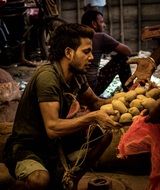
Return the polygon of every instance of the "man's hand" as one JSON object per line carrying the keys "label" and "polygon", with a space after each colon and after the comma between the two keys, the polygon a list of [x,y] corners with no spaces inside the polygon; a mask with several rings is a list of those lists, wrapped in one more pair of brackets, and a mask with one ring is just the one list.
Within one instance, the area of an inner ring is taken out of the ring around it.
{"label": "man's hand", "polygon": [[[110,128],[120,127],[120,124],[112,120],[107,113],[103,110],[99,110],[94,112],[95,114],[96,120],[99,124],[101,126],[105,128],[111,127]],[[111,113],[114,114],[116,113]]]}
{"label": "man's hand", "polygon": [[158,99],[157,101],[156,99],[156,104],[154,105],[153,106],[151,110],[150,110],[148,115],[145,120],[147,122],[155,123],[159,123],[160,125],[160,99]]}
{"label": "man's hand", "polygon": [[150,57],[146,57],[148,58],[130,58],[127,62],[127,63],[132,64],[137,64],[137,66],[136,70],[130,78],[126,81],[125,86],[129,86],[131,82],[132,83],[135,80],[134,85],[136,86],[135,84],[139,84],[143,86],[147,83],[151,84],[150,79],[151,77],[156,68],[155,61]]}

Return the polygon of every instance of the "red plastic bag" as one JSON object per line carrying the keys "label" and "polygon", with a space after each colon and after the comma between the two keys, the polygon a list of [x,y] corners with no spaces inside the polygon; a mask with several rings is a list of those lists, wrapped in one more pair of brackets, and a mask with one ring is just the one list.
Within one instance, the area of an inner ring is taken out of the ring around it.
{"label": "red plastic bag", "polygon": [[119,154],[118,156],[122,158],[124,158],[128,156],[129,155],[138,154],[146,152],[150,152],[151,154],[151,160],[152,166],[150,176],[150,181],[149,190],[160,190],[160,140],[160,124],[156,124],[148,123],[145,122],[145,117],[143,116],[138,116],[133,122],[129,129],[128,130],[121,138],[118,147]]}

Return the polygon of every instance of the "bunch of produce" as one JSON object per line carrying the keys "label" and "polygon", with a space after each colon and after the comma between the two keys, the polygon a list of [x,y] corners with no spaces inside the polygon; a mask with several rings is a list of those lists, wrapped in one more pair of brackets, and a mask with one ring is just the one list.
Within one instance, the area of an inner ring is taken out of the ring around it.
{"label": "bunch of produce", "polygon": [[[146,89],[148,88],[142,87],[138,87],[133,90],[131,90],[127,92],[121,92],[115,93],[113,97],[112,98],[112,102],[109,104],[104,105],[99,109],[105,110],[110,116],[113,120],[118,122],[122,124],[130,123],[133,121],[134,117],[138,115],[145,109],[147,109],[149,112],[155,104],[157,99],[160,98],[160,89],[158,88]],[[111,113],[112,110],[115,114],[113,115],[109,114]]]}

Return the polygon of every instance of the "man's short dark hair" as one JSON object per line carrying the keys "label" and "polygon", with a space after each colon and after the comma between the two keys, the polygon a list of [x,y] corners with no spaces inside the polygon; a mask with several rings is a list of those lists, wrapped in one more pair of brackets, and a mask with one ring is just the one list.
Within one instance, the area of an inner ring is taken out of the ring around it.
{"label": "man's short dark hair", "polygon": [[96,10],[89,10],[87,11],[83,14],[83,15],[81,19],[81,23],[88,26],[91,26],[92,22],[92,21],[96,21],[97,20],[97,16],[99,15],[103,16],[103,15],[100,11]]}
{"label": "man's short dark hair", "polygon": [[93,39],[94,31],[93,29],[92,29],[88,26],[82,24],[74,23],[69,23],[67,24],[63,24],[58,27],[57,28],[54,32],[51,38],[50,57],[50,61],[58,61],[62,59],[65,54],[65,48],[68,47],[69,47],[75,50],[80,46],[81,42],[81,38],[88,38],[92,40]]}

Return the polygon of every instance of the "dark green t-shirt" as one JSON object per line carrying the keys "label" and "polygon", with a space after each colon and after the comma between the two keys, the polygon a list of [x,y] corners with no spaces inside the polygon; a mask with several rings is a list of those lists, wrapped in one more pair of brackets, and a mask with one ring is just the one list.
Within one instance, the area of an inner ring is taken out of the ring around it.
{"label": "dark green t-shirt", "polygon": [[65,93],[71,93],[78,97],[78,96],[86,91],[88,87],[87,81],[84,75],[80,75],[78,74],[72,78],[71,82],[68,86],[64,80],[60,64],[49,64],[41,66],[35,73],[30,81],[27,86],[23,94],[18,107],[14,123],[12,136],[10,137],[12,140],[11,142],[15,144],[19,143],[22,144],[30,149],[31,148],[36,147],[40,148],[40,151],[44,150],[47,151],[47,147],[50,146],[51,141],[47,136],[39,106],[39,102],[49,102],[58,101],[60,104],[60,112],[59,114],[60,118],[65,118],[68,112],[71,103],[68,98],[67,99]]}

